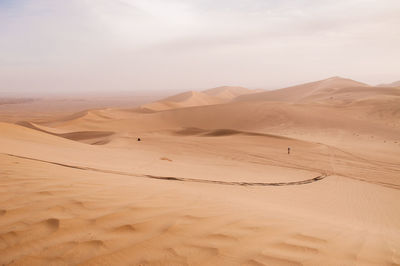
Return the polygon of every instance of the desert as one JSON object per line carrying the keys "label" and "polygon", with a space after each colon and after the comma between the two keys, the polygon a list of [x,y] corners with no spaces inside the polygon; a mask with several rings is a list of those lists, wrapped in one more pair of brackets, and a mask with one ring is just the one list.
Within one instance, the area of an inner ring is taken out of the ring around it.
{"label": "desert", "polygon": [[[400,263],[400,180],[400,87],[374,87],[337,77],[316,82],[274,91],[247,91],[230,98],[221,96],[203,97],[204,92],[192,92],[130,108],[98,108],[81,111],[61,117],[0,123],[1,180],[0,213],[0,262],[5,265],[325,265],[394,265]],[[237,88],[224,87],[218,89],[221,95],[234,95]]]}
{"label": "desert", "polygon": [[288,1],[279,0],[0,0],[0,266],[193,266],[400,266],[400,0],[306,0]]}

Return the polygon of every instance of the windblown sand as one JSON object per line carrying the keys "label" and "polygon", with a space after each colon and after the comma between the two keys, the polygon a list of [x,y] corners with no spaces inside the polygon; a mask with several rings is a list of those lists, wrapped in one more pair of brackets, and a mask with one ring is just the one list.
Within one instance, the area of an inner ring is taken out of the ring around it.
{"label": "windblown sand", "polygon": [[[205,98],[188,100],[187,95],[172,108],[165,108],[165,101],[148,105],[141,109],[106,109],[87,111],[60,119],[52,119],[39,123],[25,121],[17,124],[0,123],[0,264],[11,265],[314,265],[400,265],[400,131],[397,108],[398,97],[373,93],[361,83],[357,92],[335,90],[335,104],[319,89],[307,95],[307,101],[297,98],[301,102],[274,102],[264,99],[235,98],[232,102],[202,102]],[[232,95],[231,91],[219,91],[209,97]],[[338,106],[337,102],[356,98],[352,103]],[[307,102],[310,97],[326,103]],[[151,110],[150,106],[162,106],[161,110]],[[286,154],[289,146],[292,154]]]}

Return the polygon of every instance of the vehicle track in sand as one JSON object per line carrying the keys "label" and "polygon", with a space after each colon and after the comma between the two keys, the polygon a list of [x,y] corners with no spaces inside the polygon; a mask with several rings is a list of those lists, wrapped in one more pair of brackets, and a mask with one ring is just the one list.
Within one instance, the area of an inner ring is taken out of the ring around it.
{"label": "vehicle track in sand", "polygon": [[59,166],[81,170],[97,172],[114,174],[127,176],[142,177],[153,179],[184,182],[192,182],[212,184],[223,185],[249,186],[280,186],[303,185],[313,183],[324,179],[329,176],[327,173],[322,173],[318,176],[313,178],[304,180],[289,182],[250,182],[228,181],[224,181],[205,179],[187,178],[181,177],[159,176],[144,174],[137,174],[125,172],[111,170],[99,169],[95,168],[72,165],[44,160],[12,154],[4,153],[2,154],[12,157],[29,160],[36,161]]}
{"label": "vehicle track in sand", "polygon": [[357,162],[361,162],[376,166],[383,169],[393,171],[400,172],[400,168],[393,168],[391,163],[379,162],[370,160],[354,154],[332,146],[324,144],[321,144],[327,148],[330,154],[330,163],[332,171],[327,173],[329,177],[329,175],[335,175],[340,176],[359,181],[365,182],[382,186],[390,188],[400,190],[400,185],[381,181],[369,180],[364,178],[346,175],[336,172],[336,163],[337,157],[336,153],[338,152],[346,155],[353,159]]}

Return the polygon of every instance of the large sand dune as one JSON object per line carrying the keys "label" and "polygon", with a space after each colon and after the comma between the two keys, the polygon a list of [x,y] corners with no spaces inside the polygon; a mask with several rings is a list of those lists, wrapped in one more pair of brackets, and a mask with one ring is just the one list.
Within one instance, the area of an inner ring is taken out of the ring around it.
{"label": "large sand dune", "polygon": [[252,90],[242,87],[222,86],[202,91],[206,94],[217,97],[222,99],[231,100],[239,96],[244,95],[256,93],[262,91],[260,90]]}
{"label": "large sand dune", "polygon": [[385,84],[381,84],[377,86],[384,87],[400,87],[400,81],[398,81],[394,82]]}
{"label": "large sand dune", "polygon": [[190,92],[186,92],[173,96],[172,96],[160,101],[144,105],[143,104],[143,108],[155,111],[159,111],[171,109],[182,108],[194,106],[210,105],[215,104],[219,104],[224,102],[224,100],[217,97],[211,96],[207,94],[200,92],[192,91],[188,91]]}
{"label": "large sand dune", "polygon": [[363,87],[368,85],[352,80],[339,77],[334,77],[323,80],[304,84],[303,84],[281,89],[272,91],[261,92],[256,94],[250,95],[245,95],[237,97],[237,101],[255,101],[265,100],[269,101],[290,102],[300,102],[305,100],[313,95],[323,93],[328,93],[333,92],[338,89],[353,87]]}
{"label": "large sand dune", "polygon": [[246,88],[240,87],[222,86],[215,88],[209,89],[202,92],[192,91],[185,92],[151,103],[143,105],[142,109],[146,110],[155,111],[159,111],[182,108],[197,106],[203,106],[220,104],[228,102],[234,99],[239,96],[243,95],[252,94],[260,91],[258,90],[251,90]]}
{"label": "large sand dune", "polygon": [[134,109],[109,108],[89,110],[61,117],[48,115],[33,123],[21,114],[18,124],[0,123],[0,264],[9,265],[315,265],[400,265],[400,96],[398,88],[374,87],[346,79],[333,78],[270,92],[256,92],[240,88],[223,87],[201,92],[184,93]]}

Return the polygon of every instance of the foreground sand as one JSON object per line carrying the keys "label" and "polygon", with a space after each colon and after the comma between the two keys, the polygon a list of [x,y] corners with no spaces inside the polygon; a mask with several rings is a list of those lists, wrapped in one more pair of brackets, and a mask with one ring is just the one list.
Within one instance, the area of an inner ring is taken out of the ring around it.
{"label": "foreground sand", "polygon": [[[171,135],[156,133],[146,135],[140,144],[132,137],[117,138],[108,145],[92,146],[16,125],[2,123],[1,153],[0,206],[0,263],[8,265],[68,265],[75,264],[98,265],[353,265],[392,265],[400,263],[400,197],[398,175],[400,168],[396,157],[385,158],[385,163],[368,158],[371,154],[358,155],[349,153],[328,145],[271,136],[214,134],[214,136]],[[303,184],[300,181],[323,175],[323,179]],[[279,183],[280,185],[245,185],[241,183]],[[292,154],[287,156],[286,146],[296,147]],[[214,183],[194,182],[190,179],[218,181]],[[379,172],[386,181],[375,177]],[[361,175],[365,180],[357,180]]]}

